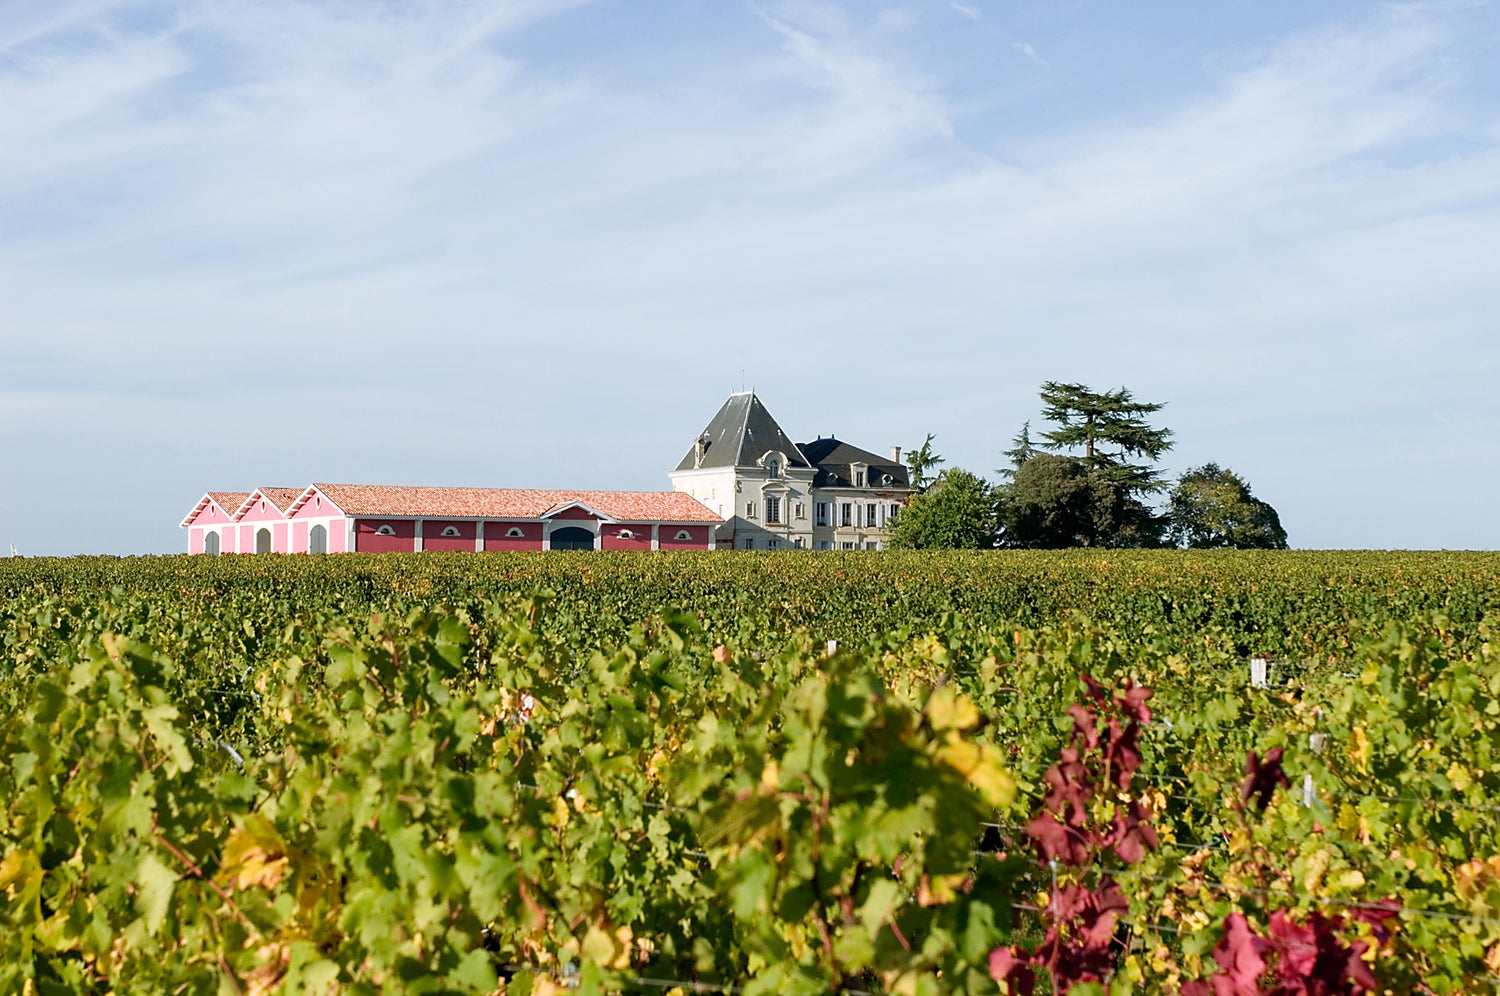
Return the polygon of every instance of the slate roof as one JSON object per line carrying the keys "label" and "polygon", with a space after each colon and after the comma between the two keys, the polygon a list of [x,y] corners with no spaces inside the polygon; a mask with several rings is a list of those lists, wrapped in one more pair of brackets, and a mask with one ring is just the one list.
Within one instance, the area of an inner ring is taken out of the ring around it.
{"label": "slate roof", "polygon": [[[318,483],[314,486],[347,515],[372,516],[404,516],[512,519],[537,519],[576,502],[615,520],[630,522],[722,522],[722,518],[684,492],[579,491],[445,487],[414,487]],[[312,497],[312,488],[303,493],[303,502]]]}
{"label": "slate roof", "polygon": [[691,446],[676,468],[677,472],[697,468],[751,467],[768,452],[775,450],[785,454],[790,467],[810,467],[800,451],[752,391],[731,395],[698,438],[706,438],[706,449],[702,463],[694,464],[695,446]]}
{"label": "slate roof", "polygon": [[[909,488],[909,479],[907,467],[886,457],[875,454],[829,436],[798,446],[802,454],[817,470],[812,487],[853,487],[851,463],[867,464],[867,487],[878,489],[885,488]],[[890,483],[884,483],[884,477],[890,477]]]}

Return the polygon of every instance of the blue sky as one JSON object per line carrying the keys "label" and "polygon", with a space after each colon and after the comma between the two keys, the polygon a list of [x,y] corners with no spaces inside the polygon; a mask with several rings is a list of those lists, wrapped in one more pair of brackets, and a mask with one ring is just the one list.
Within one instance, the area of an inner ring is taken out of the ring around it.
{"label": "blue sky", "polygon": [[1170,473],[1213,460],[1242,474],[1276,507],[1295,547],[1500,548],[1500,278],[1500,14],[1493,3],[1392,4],[929,0],[884,3],[708,0],[417,2],[8,0],[0,11],[0,541],[28,554],[172,552],[184,546],[176,524],[203,491],[334,482],[655,489],[730,391],[752,385],[795,439],[832,434],[878,452],[934,434],[949,463],[992,475],[1045,380],[1079,381],[1169,403],[1158,419],[1177,433]]}

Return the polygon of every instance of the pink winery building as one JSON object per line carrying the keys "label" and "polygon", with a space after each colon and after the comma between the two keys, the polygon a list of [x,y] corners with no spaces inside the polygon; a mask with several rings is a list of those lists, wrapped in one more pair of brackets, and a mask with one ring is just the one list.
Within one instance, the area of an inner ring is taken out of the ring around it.
{"label": "pink winery building", "polygon": [[187,530],[189,554],[479,551],[574,549],[633,550],[712,549],[721,518],[688,494],[676,492],[577,491],[314,484],[302,489],[262,487],[252,492],[206,492],[180,525]]}

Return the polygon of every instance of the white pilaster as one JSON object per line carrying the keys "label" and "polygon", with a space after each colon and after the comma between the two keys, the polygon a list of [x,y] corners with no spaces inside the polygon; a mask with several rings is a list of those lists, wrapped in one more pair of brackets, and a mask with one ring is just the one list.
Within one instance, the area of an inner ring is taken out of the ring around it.
{"label": "white pilaster", "polygon": [[484,552],[484,530],[485,522],[481,518],[476,524],[475,552]]}
{"label": "white pilaster", "polygon": [[423,552],[423,530],[424,520],[419,518],[415,520],[414,529],[414,546],[413,548],[415,552]]}

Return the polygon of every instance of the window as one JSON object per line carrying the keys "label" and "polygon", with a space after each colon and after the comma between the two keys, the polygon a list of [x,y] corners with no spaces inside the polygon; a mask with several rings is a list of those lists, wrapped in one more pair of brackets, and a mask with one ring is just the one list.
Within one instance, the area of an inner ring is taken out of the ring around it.
{"label": "window", "polygon": [[450,525],[443,528],[440,535],[445,538],[452,538],[460,536],[460,531],[455,525]]}
{"label": "window", "polygon": [[271,534],[268,529],[262,528],[256,532],[256,554],[263,554],[271,552]]}
{"label": "window", "polygon": [[205,535],[205,542],[204,553],[211,556],[216,556],[220,554],[220,537],[217,531],[208,531]]}
{"label": "window", "polygon": [[840,524],[845,527],[853,525],[853,504],[847,502],[841,503],[840,512]]}
{"label": "window", "polygon": [[805,508],[804,503],[798,501],[795,505],[795,518],[799,520],[805,519]]}
{"label": "window", "polygon": [[841,548],[844,550],[851,550],[855,549],[855,543],[846,541],[841,544]]}
{"label": "window", "polygon": [[865,486],[865,471],[856,471],[855,476],[855,486],[862,488]]}
{"label": "window", "polygon": [[875,541],[867,541],[865,545],[865,550],[874,550],[878,549],[878,543]]}
{"label": "window", "polygon": [[767,477],[774,479],[780,476],[781,465],[778,457],[772,456],[766,458],[764,465],[767,473]]}
{"label": "window", "polygon": [[874,527],[877,523],[877,505],[874,503],[868,503],[866,507],[866,517],[865,526]]}
{"label": "window", "polygon": [[321,509],[321,497],[315,497],[315,506],[317,509]]}
{"label": "window", "polygon": [[815,507],[816,525],[823,526],[828,525],[828,502],[816,502]]}
{"label": "window", "polygon": [[779,523],[781,520],[780,510],[781,502],[781,498],[769,497],[765,499],[766,519],[767,523]]}
{"label": "window", "polygon": [[625,540],[635,540],[635,535],[633,531],[629,529],[621,529],[618,534],[619,538]]}
{"label": "window", "polygon": [[795,537],[792,542],[795,549],[802,549],[804,546],[803,538],[799,537]]}
{"label": "window", "polygon": [[692,541],[692,534],[686,529],[679,529],[675,536],[675,540],[680,541]]}
{"label": "window", "polygon": [[327,529],[322,525],[314,525],[310,531],[309,536],[309,546],[308,553],[313,554],[327,554]]}
{"label": "window", "polygon": [[392,526],[388,524],[379,527],[376,531],[376,535],[387,536],[394,536],[395,532]]}
{"label": "window", "polygon": [[776,538],[773,538],[768,541],[768,549],[775,550],[780,549],[780,540]]}
{"label": "window", "polygon": [[818,544],[817,549],[823,551],[832,551],[832,545],[831,541],[819,541]]}
{"label": "window", "polygon": [[746,506],[746,517],[753,520],[756,516],[756,507],[754,502],[749,502]]}
{"label": "window", "polygon": [[897,517],[901,506],[894,503],[890,505],[887,520],[889,522],[893,522]]}
{"label": "window", "polygon": [[522,529],[518,527],[510,527],[506,533],[506,538],[524,538],[524,533]]}
{"label": "window", "polygon": [[743,539],[742,549],[753,549],[753,537],[747,537]]}

